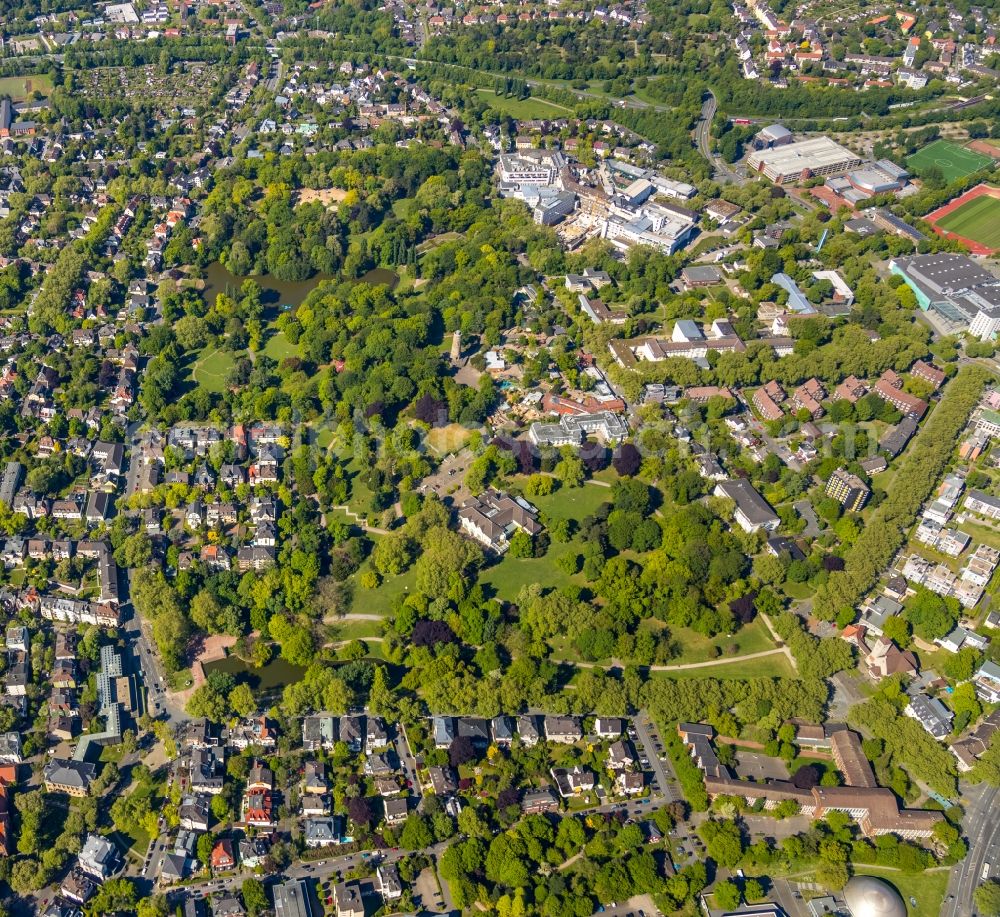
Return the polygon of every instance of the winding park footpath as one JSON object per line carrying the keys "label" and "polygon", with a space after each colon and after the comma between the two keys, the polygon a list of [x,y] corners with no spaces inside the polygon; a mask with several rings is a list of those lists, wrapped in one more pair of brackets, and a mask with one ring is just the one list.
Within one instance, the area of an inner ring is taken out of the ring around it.
{"label": "winding park footpath", "polygon": [[[782,641],[767,615],[760,615],[772,637],[778,645],[771,649],[751,653],[689,663],[640,666],[650,672],[665,672],[689,670],[727,665],[779,655],[784,655],[794,670],[798,670],[796,659],[787,645]],[[574,661],[563,659],[553,659],[555,663],[582,668],[600,668],[604,669],[623,668],[626,664],[614,658],[607,663]]]}
{"label": "winding park footpath", "polygon": [[[687,670],[734,664],[742,661],[746,661],[784,654],[794,667],[795,661],[787,647],[778,647],[771,649],[748,654],[689,663],[670,665],[652,665],[639,667],[652,672],[666,672]],[[606,663],[573,661],[562,659],[554,659],[558,664],[574,666],[580,668],[600,668],[607,669],[624,667],[625,663],[614,659]]]}

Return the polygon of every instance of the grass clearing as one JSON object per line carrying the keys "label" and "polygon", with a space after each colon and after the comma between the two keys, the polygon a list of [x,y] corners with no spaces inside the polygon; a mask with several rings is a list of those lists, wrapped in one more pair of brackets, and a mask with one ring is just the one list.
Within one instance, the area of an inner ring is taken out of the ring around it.
{"label": "grass clearing", "polygon": [[935,222],[942,229],[971,240],[991,249],[1000,249],[1000,199],[987,193],[966,202],[950,213]]}
{"label": "grass clearing", "polygon": [[340,621],[334,620],[331,624],[331,635],[333,639],[338,641],[365,640],[381,637],[382,626],[380,621],[354,620]]}
{"label": "grass clearing", "polygon": [[995,529],[988,526],[978,524],[970,519],[966,519],[965,521],[957,523],[956,527],[971,536],[975,542],[982,542],[996,549],[1000,550],[1000,532]]}
{"label": "grass clearing", "polygon": [[[730,637],[725,636],[713,638],[707,637],[689,628],[671,628],[671,635],[681,646],[681,654],[675,659],[670,660],[668,664],[684,664],[708,661],[716,658],[724,659],[727,654],[727,648],[735,646],[735,655],[746,655],[774,649],[775,645],[762,619],[758,617]],[[713,656],[714,649],[720,649],[723,655]]]}
{"label": "grass clearing", "polygon": [[[365,589],[359,585],[359,575],[372,568],[370,558],[365,560],[353,578],[354,591],[352,609],[360,613],[384,615],[390,614],[394,604],[398,599],[415,590],[416,575],[413,566],[402,575],[388,577],[374,590]],[[343,626],[334,622],[337,627],[346,627],[350,624],[359,623],[368,623],[378,627],[378,622],[344,622]],[[351,635],[337,639],[352,639],[356,635]]]}
{"label": "grass clearing", "polygon": [[280,363],[284,358],[297,355],[297,346],[288,340],[283,331],[277,331],[268,337],[263,349],[263,353],[270,358]]}
{"label": "grass clearing", "polygon": [[955,143],[944,140],[937,140],[907,158],[906,165],[919,176],[934,168],[939,168],[945,180],[951,182],[969,175],[975,172],[992,166],[992,158],[967,149]]}
{"label": "grass clearing", "polygon": [[351,494],[348,500],[348,506],[354,512],[362,516],[367,516],[373,495],[371,490],[364,478],[368,471],[367,467],[363,468],[356,457],[347,464],[346,468],[351,480]]}
{"label": "grass clearing", "polygon": [[454,231],[448,231],[427,239],[417,247],[418,254],[422,254],[449,242],[458,241],[464,238],[464,234]]}
{"label": "grass clearing", "polygon": [[47,97],[51,93],[53,86],[51,77],[47,75],[31,75],[29,76],[16,76],[0,78],[0,95],[11,97],[12,101],[17,102],[25,101],[36,91]]}
{"label": "grass clearing", "polygon": [[572,110],[564,106],[535,97],[524,99],[509,98],[504,96],[498,96],[494,90],[486,89],[477,89],[478,93],[484,96],[484,101],[491,107],[500,113],[509,115],[514,118],[526,120],[563,117],[568,114],[573,114]]}
{"label": "grass clearing", "polygon": [[583,586],[582,574],[569,575],[562,570],[555,563],[558,558],[569,553],[580,553],[581,549],[578,544],[557,544],[553,543],[543,558],[514,558],[507,555],[497,564],[484,571],[480,577],[480,582],[493,588],[500,600],[513,601],[523,586],[538,583],[545,589],[552,588],[559,589],[572,584]]}
{"label": "grass clearing", "polygon": [[810,587],[808,583],[798,583],[786,582],[782,587],[783,591],[791,598],[797,600],[804,600],[808,598],[813,594],[814,590]]}
{"label": "grass clearing", "polygon": [[[763,621],[759,618],[730,637],[710,638],[684,627],[670,627],[670,636],[680,645],[681,653],[664,664],[671,665],[682,665],[719,660],[719,668],[730,668],[730,663],[724,661],[727,656],[747,655],[772,650],[776,647]],[[586,663],[571,640],[559,639],[555,641],[554,657],[569,663]],[[656,619],[648,618],[640,622],[639,629],[658,633],[667,626]],[[707,676],[716,671],[715,667],[707,666],[702,673]],[[609,660],[598,660],[597,665],[609,664]],[[713,655],[716,650],[722,651],[722,656]],[[575,581],[578,577],[571,577],[570,582]],[[758,660],[749,660],[749,665]],[[693,670],[696,675],[699,670]]]}
{"label": "grass clearing", "polygon": [[426,440],[427,444],[436,455],[443,456],[460,452],[465,447],[472,435],[472,431],[457,423],[452,423],[443,427],[431,429],[427,435]]}
{"label": "grass clearing", "polygon": [[195,384],[209,392],[220,393],[226,391],[226,380],[235,363],[233,353],[219,349],[209,345],[197,357],[191,368],[191,377]]}
{"label": "grass clearing", "polygon": [[[579,521],[592,514],[601,504],[612,500],[612,489],[594,483],[587,483],[578,488],[559,488],[550,495],[526,498],[543,514],[552,519],[573,519]],[[523,483],[523,477],[518,483]]]}

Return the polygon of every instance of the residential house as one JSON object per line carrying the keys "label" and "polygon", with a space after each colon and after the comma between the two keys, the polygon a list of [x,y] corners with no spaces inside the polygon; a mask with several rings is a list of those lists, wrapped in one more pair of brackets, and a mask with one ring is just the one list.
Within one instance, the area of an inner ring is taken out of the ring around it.
{"label": "residential house", "polygon": [[385,820],[387,824],[391,826],[401,824],[406,821],[408,814],[408,800],[402,796],[383,799],[383,805]]}
{"label": "residential house", "polygon": [[516,722],[517,734],[522,744],[528,747],[536,745],[541,739],[541,733],[539,730],[537,717],[530,715],[523,715],[518,717]]}
{"label": "residential house", "polygon": [[564,744],[572,744],[582,740],[584,734],[577,718],[570,716],[545,716],[543,722],[546,741]]}
{"label": "residential house", "polygon": [[308,818],[304,825],[304,839],[307,847],[313,848],[336,845],[342,842],[341,836],[337,828],[336,819],[331,817],[324,818]]}
{"label": "residential house", "polygon": [[596,780],[594,772],[575,764],[573,768],[552,768],[550,772],[555,782],[558,793],[564,798],[570,798],[593,790]]}
{"label": "residential house", "polygon": [[333,895],[335,906],[336,917],[365,917],[365,909],[359,882],[341,882],[334,886]]}
{"label": "residential house", "polygon": [[402,897],[403,890],[397,866],[393,863],[381,863],[376,870],[376,887],[385,901],[393,901]]}
{"label": "residential house", "polygon": [[917,660],[911,652],[902,650],[891,641],[881,637],[875,644],[868,655],[864,659],[864,663],[871,677],[875,680],[880,680],[891,675],[900,674],[906,676],[914,676],[917,672]]}
{"label": "residential house", "polygon": [[88,874],[102,881],[117,872],[121,864],[117,849],[112,841],[105,837],[89,833],[77,859],[78,867]]}
{"label": "residential house", "polygon": [[236,861],[233,850],[232,841],[227,838],[222,838],[217,841],[211,852],[210,859],[210,864],[212,871],[217,873],[234,869],[236,865]]}

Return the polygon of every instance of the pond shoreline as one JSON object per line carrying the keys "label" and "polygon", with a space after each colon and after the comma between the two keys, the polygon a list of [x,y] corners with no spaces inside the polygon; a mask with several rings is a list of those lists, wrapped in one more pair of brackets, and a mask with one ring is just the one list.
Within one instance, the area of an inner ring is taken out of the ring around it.
{"label": "pond shoreline", "polygon": [[[211,304],[219,293],[236,294],[245,280],[252,280],[261,288],[261,300],[266,306],[296,309],[318,285],[324,281],[351,282],[335,276],[319,274],[303,281],[282,281],[269,274],[254,275],[243,277],[235,275],[219,262],[214,262],[205,269],[205,277],[196,281],[199,291],[207,303]],[[354,282],[388,286],[393,291],[401,280],[396,273],[386,268],[374,268]]]}

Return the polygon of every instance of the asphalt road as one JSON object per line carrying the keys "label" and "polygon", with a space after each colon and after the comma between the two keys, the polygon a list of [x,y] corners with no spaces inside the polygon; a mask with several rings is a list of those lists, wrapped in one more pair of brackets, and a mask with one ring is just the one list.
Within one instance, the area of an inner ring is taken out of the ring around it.
{"label": "asphalt road", "polygon": [[970,917],[975,911],[973,904],[973,894],[975,889],[983,880],[984,867],[989,864],[986,878],[1000,877],[1000,820],[996,816],[995,808],[1000,787],[973,787],[963,799],[966,809],[964,823],[968,828],[969,852],[965,859],[952,870],[947,890],[946,900],[942,912],[943,917]]}
{"label": "asphalt road", "polygon": [[695,139],[697,147],[702,156],[712,165],[715,179],[726,183],[738,183],[742,180],[728,165],[712,154],[710,132],[712,121],[717,109],[717,101],[714,95],[709,90],[704,101],[701,112],[701,117],[695,128]]}

